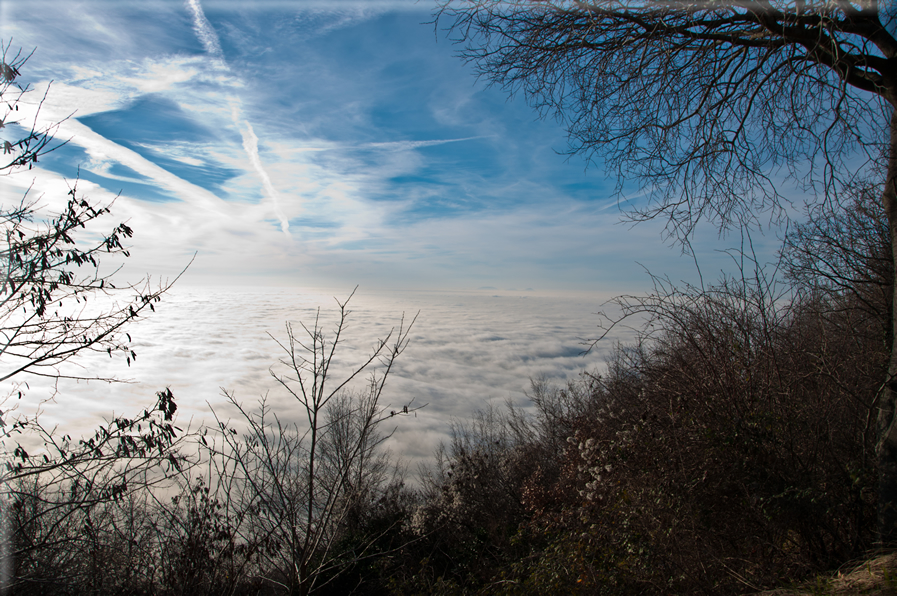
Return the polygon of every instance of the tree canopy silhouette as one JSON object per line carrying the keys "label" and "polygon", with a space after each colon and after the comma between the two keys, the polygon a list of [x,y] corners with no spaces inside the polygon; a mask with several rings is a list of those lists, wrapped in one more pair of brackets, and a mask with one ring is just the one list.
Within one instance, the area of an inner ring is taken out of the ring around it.
{"label": "tree canopy silhouette", "polygon": [[[449,0],[439,7],[437,21],[448,21],[456,41],[463,45],[462,56],[474,64],[479,75],[511,92],[521,92],[540,113],[557,117],[569,129],[570,151],[602,163],[617,175],[619,193],[632,181],[639,181],[645,199],[634,203],[630,216],[637,221],[665,217],[669,236],[686,242],[700,220],[710,220],[723,229],[784,219],[790,206],[789,192],[804,191],[821,205],[833,206],[871,184],[886,214],[892,251],[897,249],[897,47],[894,6],[871,0],[802,1],[728,0],[689,2],[670,1],[482,0],[471,2]],[[892,331],[888,375],[874,401],[878,411],[879,525],[882,541],[897,539],[897,356]]]}

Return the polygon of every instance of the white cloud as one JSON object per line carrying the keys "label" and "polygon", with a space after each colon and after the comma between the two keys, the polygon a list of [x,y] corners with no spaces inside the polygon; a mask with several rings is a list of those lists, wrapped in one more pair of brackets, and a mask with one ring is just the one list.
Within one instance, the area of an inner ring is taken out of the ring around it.
{"label": "white cloud", "polygon": [[[395,453],[415,463],[429,460],[438,441],[446,438],[452,418],[467,418],[475,409],[509,400],[525,405],[530,378],[542,375],[559,382],[575,377],[581,370],[600,366],[611,345],[610,340],[585,358],[578,337],[594,335],[598,319],[594,314],[605,296],[550,297],[511,291],[498,297],[483,293],[373,292],[361,289],[350,304],[349,327],[333,370],[335,380],[344,375],[371,350],[371,346],[398,324],[403,310],[408,315],[421,311],[411,335],[411,344],[397,362],[382,404],[394,408],[410,402],[429,405],[414,417],[396,419],[397,431],[390,445]],[[82,361],[92,371],[136,380],[136,385],[70,384],[64,386],[65,403],[47,409],[48,419],[63,422],[67,431],[73,426],[68,411],[82,412],[81,428],[89,428],[91,417],[138,411],[151,402],[154,392],[170,385],[179,405],[179,420],[182,425],[193,417],[194,425],[209,418],[208,403],[226,412],[220,386],[233,391],[248,406],[267,392],[271,404],[285,422],[301,421],[300,412],[269,375],[269,366],[281,372],[276,363],[282,354],[267,332],[283,340],[285,320],[311,324],[320,306],[324,331],[329,335],[334,324],[333,295],[344,300],[352,288],[331,291],[283,288],[174,288],[170,297],[163,300],[156,312],[130,329],[138,359],[129,367],[100,353]],[[42,386],[38,381],[31,387],[34,395],[39,394]]]}
{"label": "white cloud", "polygon": [[204,59],[197,57],[178,56],[174,55],[161,59],[148,58],[143,62],[133,76],[119,76],[114,79],[128,85],[132,85],[136,90],[142,93],[159,93],[172,90],[181,85],[199,77]]}
{"label": "white cloud", "polygon": [[238,106],[234,102],[232,109],[234,123],[239,127],[243,140],[243,148],[249,158],[251,165],[262,182],[265,193],[271,202],[272,207],[280,222],[280,226],[283,233],[290,236],[289,221],[280,208],[280,194],[275,188],[268,173],[262,164],[259,156],[258,139],[250,123],[240,117]]}
{"label": "white cloud", "polygon": [[[122,183],[140,180],[180,200],[156,204],[125,193],[115,210],[135,223],[135,260],[155,272],[159,262],[183,262],[184,254],[201,253],[190,275],[244,275],[269,279],[357,280],[378,285],[476,287],[498,277],[502,285],[596,287],[604,281],[631,279],[632,260],[652,261],[648,251],[676,255],[656,242],[656,231],[643,226],[633,233],[615,226],[616,213],[599,214],[610,202],[583,203],[570,198],[546,173],[551,152],[505,136],[509,123],[493,110],[472,122],[470,112],[483,103],[471,80],[437,76],[435,90],[415,95],[424,99],[414,117],[433,127],[432,111],[450,110],[434,121],[451,127],[426,129],[431,138],[392,115],[383,127],[374,123],[376,108],[392,98],[389,81],[409,81],[400,68],[397,79],[379,79],[377,68],[346,74],[333,65],[346,58],[316,51],[315,42],[295,45],[296,28],[312,37],[331,27],[360,23],[388,5],[380,4],[366,12],[361,4],[341,4],[340,14],[326,13],[322,4],[289,2],[280,6],[289,14],[253,14],[261,5],[232,4],[233,10],[248,11],[249,19],[221,17],[231,8],[216,2],[213,20],[223,33],[220,40],[198,1],[153,4],[163,21],[176,24],[164,38],[150,38],[131,23],[131,38],[119,31],[122,52],[94,54],[87,42],[71,43],[72,58],[58,63],[66,77],[52,87],[43,115],[47,122],[76,111],[77,117],[128,108],[146,93],[155,93],[195,127],[163,142],[140,139],[130,149],[108,140],[75,120],[65,124],[61,136],[87,151],[90,161],[84,168]],[[115,4],[123,8],[96,16],[111,36],[137,7]],[[271,49],[264,60],[234,51],[231,29],[250,37],[254,48]],[[468,149],[496,164],[490,171],[453,170]],[[208,183],[180,177],[162,165],[170,159],[198,169],[183,176],[209,175]],[[198,48],[197,38],[207,52],[199,55],[176,54],[172,48]],[[258,85],[271,73],[290,89]],[[622,248],[633,235],[646,239],[634,248]],[[235,61],[232,68],[223,60],[222,44]],[[120,175],[116,164],[130,168],[136,175]],[[312,87],[327,88],[306,95],[293,92]],[[283,62],[287,42],[297,53]],[[580,180],[576,166],[568,166],[575,185]],[[449,155],[441,169],[434,155]],[[282,26],[290,40],[276,38]],[[191,139],[191,130],[206,131]]]}
{"label": "white cloud", "polygon": [[196,34],[202,43],[207,53],[216,58],[223,58],[223,53],[216,33],[206,17],[198,0],[186,0],[185,4],[191,12],[193,19],[193,27]]}
{"label": "white cloud", "polygon": [[[260,179],[265,193],[270,201],[274,212],[280,222],[280,227],[285,236],[290,236],[289,221],[281,209],[279,193],[272,183],[259,155],[258,138],[250,122],[242,117],[238,98],[229,96],[228,101],[231,107],[231,115],[234,123],[239,130],[243,140],[242,145],[252,167]],[[194,30],[202,42],[206,50],[215,60],[216,66],[222,70],[228,71],[218,37],[203,11],[199,0],[187,0],[187,5],[191,12],[193,17]]]}

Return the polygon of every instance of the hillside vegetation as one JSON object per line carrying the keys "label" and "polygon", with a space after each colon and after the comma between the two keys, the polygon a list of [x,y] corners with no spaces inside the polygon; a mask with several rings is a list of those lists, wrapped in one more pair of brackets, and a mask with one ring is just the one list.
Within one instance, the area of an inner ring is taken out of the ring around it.
{"label": "hillside vegetation", "polygon": [[709,288],[677,288],[660,279],[649,297],[618,299],[627,314],[647,317],[638,343],[618,347],[604,374],[588,374],[562,388],[533,383],[534,417],[517,410],[484,412],[469,425],[460,426],[430,478],[423,504],[415,511],[412,526],[421,538],[413,552],[427,554],[405,560],[394,583],[400,593],[738,594],[801,581],[857,558],[874,547],[876,518],[874,438],[875,402],[888,360],[888,260],[881,219],[856,203],[835,215],[813,218],[790,234],[783,255],[784,283],[778,284],[755,267]]}
{"label": "hillside vegetation", "polygon": [[[636,343],[617,346],[604,371],[586,373],[563,387],[534,379],[528,408],[488,409],[455,426],[453,436],[413,490],[377,449],[383,437],[374,430],[381,413],[370,396],[344,394],[320,410],[322,431],[314,476],[310,476],[306,434],[281,424],[263,404],[257,414],[247,411],[244,428],[223,424],[194,437],[197,446],[170,453],[156,479],[105,493],[100,476],[88,487],[73,481],[45,485],[39,473],[17,481],[6,510],[11,594],[548,594],[738,594],[810,582],[875,549],[876,495],[875,412],[890,345],[889,273],[891,266],[882,216],[858,201],[834,213],[816,213],[787,235],[777,279],[740,253],[741,272],[707,288],[674,285],[658,277],[652,294],[617,299],[624,314],[643,325]],[[325,495],[307,486],[311,477],[339,488]],[[91,491],[92,498],[71,498],[76,490]]]}

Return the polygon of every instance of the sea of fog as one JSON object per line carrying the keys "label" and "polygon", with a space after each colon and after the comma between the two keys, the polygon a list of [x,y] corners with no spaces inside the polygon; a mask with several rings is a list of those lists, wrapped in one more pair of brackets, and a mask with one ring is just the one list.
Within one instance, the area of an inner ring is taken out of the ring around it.
{"label": "sea of fog", "polygon": [[[417,316],[405,351],[398,359],[386,386],[383,406],[427,405],[413,416],[396,418],[388,448],[411,468],[430,459],[439,443],[447,438],[452,421],[466,419],[478,409],[510,401],[525,408],[531,379],[543,376],[560,384],[584,371],[601,367],[615,340],[628,340],[623,329],[585,354],[583,340],[596,337],[606,295],[542,296],[529,292],[481,292],[365,291],[362,287],[348,303],[350,312],[331,374],[335,383],[369,356],[376,341]],[[211,419],[211,407],[225,420],[235,415],[221,391],[231,391],[244,406],[251,407],[262,396],[283,421],[299,421],[303,411],[270,374],[289,372],[277,361],[285,355],[275,340],[286,341],[285,322],[292,322],[298,335],[304,334],[300,322],[311,328],[317,317],[327,340],[331,341],[338,311],[335,297],[343,301],[352,291],[281,288],[174,288],[149,316],[143,316],[128,328],[137,358],[129,367],[123,358],[94,353],[79,359],[83,374],[126,379],[130,383],[61,382],[55,399],[42,405],[42,421],[74,436],[115,415],[132,415],[153,404],[155,392],[169,386],[179,406],[178,425],[195,429]],[[29,412],[51,392],[47,383],[32,377],[21,401],[20,412]]]}

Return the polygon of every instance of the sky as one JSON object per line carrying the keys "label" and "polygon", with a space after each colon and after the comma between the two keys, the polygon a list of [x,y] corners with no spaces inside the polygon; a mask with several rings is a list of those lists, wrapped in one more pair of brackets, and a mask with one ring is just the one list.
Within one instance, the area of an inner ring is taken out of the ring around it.
{"label": "sky", "polygon": [[[418,315],[409,346],[394,370],[383,405],[428,404],[415,418],[399,425],[388,446],[410,466],[428,461],[453,424],[479,409],[511,402],[527,408],[530,379],[545,378],[560,385],[586,370],[599,370],[616,341],[631,341],[633,332],[623,327],[585,356],[583,340],[596,337],[607,298],[651,290],[650,272],[692,282],[711,280],[733,262],[722,250],[738,244],[739,236],[720,238],[711,225],[700,227],[692,245],[700,265],[662,237],[663,223],[621,224],[621,208],[641,201],[637,193],[615,194],[616,181],[577,157],[564,155],[567,138],[560,122],[540,119],[525,101],[478,80],[443,30],[432,23],[433,2],[411,0],[0,0],[0,36],[9,54],[34,52],[20,72],[30,91],[19,104],[18,122],[0,130],[0,140],[21,138],[23,127],[52,127],[61,145],[28,169],[0,177],[0,202],[17,204],[26,192],[49,213],[62,208],[72,186],[95,204],[112,204],[112,212],[86,238],[126,221],[135,232],[123,263],[106,257],[101,265],[119,281],[179,279],[155,313],[130,326],[138,359],[130,362],[88,354],[73,364],[92,375],[117,378],[129,384],[62,382],[52,403],[53,382],[30,378],[28,409],[73,434],[93,428],[99,419],[142,411],[160,388],[170,387],[179,403],[179,422],[193,428],[229,412],[223,390],[249,406],[264,394],[287,421],[299,416],[296,405],[273,380],[286,321],[309,324],[320,306],[325,317],[359,285],[338,371],[344,375],[401,317]],[[779,230],[753,236],[761,260],[774,256]]]}
{"label": "sky", "polygon": [[[678,279],[694,278],[694,262],[661,238],[662,221],[633,226],[621,223],[620,205],[640,198],[614,194],[615,181],[575,156],[567,157],[565,131],[556,120],[540,120],[524,100],[477,80],[443,30],[432,23],[432,3],[397,0],[334,1],[116,0],[0,0],[0,38],[14,50],[34,51],[21,73],[32,90],[23,101],[19,123],[59,124],[55,136],[67,144],[41,159],[36,168],[0,179],[3,201],[14,200],[28,188],[50,208],[62,201],[77,178],[78,190],[97,203],[115,200],[112,219],[127,220],[135,232],[125,275],[173,277],[197,256],[179,283],[404,289],[411,290],[512,290],[548,293],[636,291],[649,285],[646,269]],[[707,228],[696,240],[703,270],[718,270],[727,260],[718,250],[733,243]],[[771,247],[777,242],[774,232],[760,241]],[[8,137],[21,131],[12,125],[4,131]]]}

